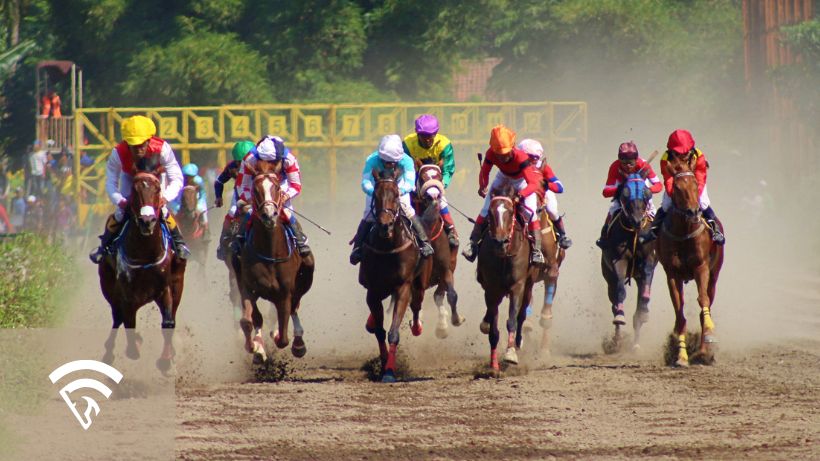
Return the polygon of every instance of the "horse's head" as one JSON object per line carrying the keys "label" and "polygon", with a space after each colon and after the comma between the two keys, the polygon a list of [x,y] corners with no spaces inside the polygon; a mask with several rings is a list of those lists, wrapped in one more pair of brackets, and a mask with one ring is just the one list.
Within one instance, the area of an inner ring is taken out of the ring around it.
{"label": "horse's head", "polygon": [[695,223],[700,219],[701,211],[700,211],[698,183],[689,163],[682,161],[671,160],[668,164],[669,171],[673,176],[673,188],[671,196],[675,212],[682,214],[686,217],[688,221]]}
{"label": "horse's head", "polygon": [[400,192],[398,186],[399,170],[396,169],[382,171],[373,175],[376,182],[373,194],[373,213],[375,217],[378,231],[380,237],[389,239],[393,237],[393,228],[395,223],[398,218],[400,209]]}
{"label": "horse's head", "polygon": [[181,204],[181,211],[187,214],[192,215],[196,212],[196,208],[198,199],[198,190],[197,186],[193,185],[186,185],[183,189],[182,193]]}
{"label": "horse's head", "polygon": [[652,193],[646,185],[646,170],[642,170],[628,175],[619,195],[619,201],[628,225],[639,228],[645,216]]}
{"label": "horse's head", "polygon": [[280,188],[280,175],[282,167],[282,162],[270,162],[261,160],[257,162],[256,168],[249,168],[254,177],[253,184],[253,206],[254,212],[265,226],[272,229],[276,224],[278,216],[284,203],[281,197]]}
{"label": "horse's head", "polygon": [[133,179],[132,192],[129,202],[131,209],[131,215],[136,221],[141,234],[146,236],[153,234],[158,219],[162,205],[161,186],[159,178],[156,174],[145,172],[138,172]]}
{"label": "horse's head", "polygon": [[440,206],[441,195],[443,194],[444,186],[442,181],[443,177],[439,166],[435,164],[425,164],[419,168],[417,185],[418,195],[418,199],[421,204],[421,209],[426,211],[428,210],[437,212]]}
{"label": "horse's head", "polygon": [[489,236],[495,247],[494,249],[497,255],[502,256],[506,254],[512,239],[515,222],[515,212],[517,204],[517,196],[516,189],[509,185],[500,190],[493,190],[490,202],[488,215],[489,225]]}

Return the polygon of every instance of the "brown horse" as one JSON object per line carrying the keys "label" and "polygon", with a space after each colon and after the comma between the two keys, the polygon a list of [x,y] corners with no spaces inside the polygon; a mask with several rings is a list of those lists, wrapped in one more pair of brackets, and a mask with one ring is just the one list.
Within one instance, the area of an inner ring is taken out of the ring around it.
{"label": "brown horse", "polygon": [[276,346],[281,349],[289,345],[288,324],[290,318],[294,324],[294,339],[291,351],[295,357],[303,357],[307,350],[303,337],[304,331],[298,315],[301,299],[312,286],[315,265],[313,255],[301,256],[295,251],[294,244],[281,221],[284,201],[280,193],[280,181],[281,163],[260,162],[257,171],[250,172],[254,176],[253,185],[252,214],[249,220],[249,235],[246,243],[242,246],[240,256],[232,255],[233,263],[239,282],[239,288],[243,309],[240,325],[245,335],[245,349],[254,355],[254,362],[261,363],[267,359],[262,333],[263,319],[256,303],[260,297],[273,303],[277,312],[278,329],[272,336]]}
{"label": "brown horse", "polygon": [[186,261],[176,257],[172,244],[159,223],[162,205],[160,180],[156,174],[141,172],[134,175],[132,190],[128,203],[127,219],[117,245],[117,251],[112,255],[108,255],[99,266],[100,285],[105,298],[111,306],[113,328],[105,344],[106,350],[103,361],[110,364],[114,360],[113,351],[119,327],[124,324],[128,343],[126,354],[131,359],[139,359],[142,339],[135,331],[137,309],[152,301],[158,305],[162,318],[164,348],[156,366],[164,372],[168,370],[175,353],[172,343],[176,314],[182,295]]}
{"label": "brown horse", "polygon": [[[376,181],[373,197],[373,212],[376,222],[372,230],[365,240],[359,274],[359,282],[367,290],[366,301],[371,312],[365,328],[375,335],[379,346],[382,369],[382,382],[395,382],[396,353],[400,337],[399,329],[410,300],[413,281],[417,272],[419,250],[407,221],[400,213],[400,192],[397,184],[399,169],[390,172],[384,171],[375,177]],[[382,301],[390,295],[393,315],[389,335],[384,330],[384,308]],[[411,327],[412,333],[416,336],[420,335],[422,330],[418,317],[420,307],[420,303],[412,308],[414,321]],[[389,343],[389,349],[385,342],[386,336]]]}
{"label": "brown horse", "polygon": [[179,209],[175,216],[175,218],[182,234],[187,237],[187,243],[191,252],[193,260],[198,262],[204,274],[207,260],[207,254],[210,237],[207,228],[202,222],[202,213],[197,210],[197,204],[199,191],[197,185],[186,185],[182,190]]}
{"label": "brown horse", "polygon": [[242,300],[239,291],[238,280],[231,255],[234,241],[240,233],[240,224],[242,220],[242,216],[245,210],[237,209],[234,217],[226,216],[223,225],[226,231],[222,233],[220,243],[226,255],[224,262],[228,272],[229,298],[234,310],[234,318],[237,323],[242,317]]}
{"label": "brown horse", "polygon": [[[542,336],[540,344],[540,351],[545,354],[549,354],[549,338],[548,333],[552,323],[553,314],[552,308],[557,288],[557,283],[560,267],[566,255],[566,251],[558,245],[556,234],[546,210],[542,206],[539,210],[542,236],[541,244],[546,263],[545,265],[530,265],[529,279],[525,288],[523,307],[531,306],[534,286],[539,282],[544,282],[544,294],[539,323],[542,328]],[[527,328],[526,322],[524,326],[525,332]]]}
{"label": "brown horse", "polygon": [[526,315],[524,302],[528,287],[532,286],[529,263],[530,245],[526,236],[525,223],[517,215],[518,197],[514,188],[508,187],[501,191],[494,191],[489,207],[487,231],[480,244],[477,265],[477,279],[484,290],[486,312],[480,327],[481,332],[489,335],[491,354],[490,368],[495,375],[499,372],[499,364],[497,354],[497,346],[500,336],[498,328],[499,305],[505,296],[509,296],[509,314],[507,322],[508,343],[504,361],[513,364],[518,364],[517,349],[521,347],[522,339],[522,328]]}
{"label": "brown horse", "polygon": [[[423,259],[413,285],[411,309],[414,313],[420,312],[425,292],[430,286],[435,286],[434,299],[439,311],[436,333],[437,337],[445,339],[448,335],[448,313],[444,306],[445,293],[450,309],[449,316],[453,326],[459,326],[465,322],[464,317],[458,314],[457,307],[458,295],[454,287],[454,273],[457,261],[458,248],[449,245],[440,211],[440,197],[444,189],[441,171],[437,165],[424,165],[419,170],[417,185],[418,194],[415,201],[416,208],[434,250],[433,257]],[[421,325],[421,321],[415,322]]]}
{"label": "brown horse", "polygon": [[698,291],[698,303],[701,309],[700,319],[701,327],[700,351],[706,363],[712,362],[713,354],[711,345],[715,342],[714,325],[711,315],[719,272],[722,266],[724,254],[723,247],[714,243],[700,209],[698,185],[691,166],[684,161],[672,159],[668,163],[669,170],[673,176],[672,207],[663,224],[657,241],[659,259],[666,273],[669,290],[676,317],[674,332],[679,340],[677,366],[688,366],[689,362],[686,346],[686,320],[684,316],[684,283],[695,279]]}

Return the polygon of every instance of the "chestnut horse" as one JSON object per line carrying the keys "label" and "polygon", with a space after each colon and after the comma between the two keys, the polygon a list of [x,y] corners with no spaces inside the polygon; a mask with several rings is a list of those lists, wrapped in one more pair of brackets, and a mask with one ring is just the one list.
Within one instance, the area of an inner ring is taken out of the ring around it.
{"label": "chestnut horse", "polygon": [[434,300],[438,308],[438,320],[436,328],[436,336],[445,339],[448,335],[448,313],[444,306],[445,293],[450,308],[449,317],[454,327],[464,324],[465,318],[458,314],[457,307],[458,295],[454,287],[454,273],[457,261],[458,249],[449,245],[440,211],[440,197],[444,190],[440,166],[430,164],[422,166],[419,170],[417,185],[418,194],[415,201],[416,208],[434,251],[433,256],[423,260],[413,284],[411,310],[415,313],[420,311],[424,297],[424,292],[431,286],[435,285]]}
{"label": "chestnut horse", "polygon": [[296,358],[303,357],[307,350],[303,337],[304,332],[298,313],[302,298],[312,286],[315,265],[313,255],[300,256],[294,247],[295,243],[283,225],[281,215],[283,211],[284,201],[280,191],[281,162],[274,164],[260,161],[257,171],[249,172],[254,176],[252,200],[253,212],[249,220],[248,236],[239,256],[231,254],[238,280],[243,309],[240,325],[245,335],[245,349],[253,354],[255,363],[260,363],[268,359],[262,334],[263,318],[256,303],[260,297],[273,303],[277,313],[278,329],[272,336],[276,346],[281,349],[289,345],[288,330],[289,319],[293,320],[294,339],[291,351]]}
{"label": "chestnut horse", "polygon": [[501,191],[492,191],[493,195],[489,207],[487,231],[480,244],[477,263],[477,279],[484,290],[486,313],[480,325],[481,333],[488,334],[491,351],[490,362],[491,371],[497,375],[500,369],[497,354],[497,346],[500,336],[498,328],[499,305],[505,296],[509,296],[509,313],[507,322],[508,342],[504,362],[518,364],[517,350],[522,346],[522,326],[526,317],[526,312],[524,302],[528,287],[531,289],[533,279],[529,276],[529,265],[530,246],[525,229],[526,223],[517,216],[518,194],[514,188],[508,187]]}
{"label": "chestnut horse", "polygon": [[188,245],[192,255],[192,259],[200,264],[203,274],[205,269],[207,260],[207,253],[210,237],[205,226],[201,222],[202,213],[197,211],[197,205],[199,189],[194,185],[186,185],[181,192],[180,207],[177,213],[175,214],[175,218],[182,234],[186,236]]}
{"label": "chestnut horse", "polygon": [[646,213],[653,194],[645,184],[646,174],[644,169],[639,173],[630,174],[616,199],[620,201],[621,209],[610,222],[606,249],[602,250],[601,261],[602,274],[607,284],[615,331],[612,342],[616,350],[620,348],[622,341],[621,327],[626,324],[624,308],[624,301],[626,297],[626,285],[632,278],[637,284],[638,297],[636,310],[632,320],[634,332],[633,348],[639,348],[640,330],[643,324],[648,320],[651,285],[658,260],[656,249],[656,241],[644,242],[638,237],[647,231],[651,224],[651,217]]}
{"label": "chestnut horse", "polygon": [[162,203],[160,180],[155,173],[139,172],[134,176],[131,194],[128,201],[127,219],[117,240],[115,253],[104,258],[98,270],[103,295],[110,305],[113,319],[113,328],[105,345],[106,351],[102,361],[111,364],[114,358],[113,350],[120,325],[125,326],[128,345],[125,354],[132,359],[139,359],[142,339],[135,331],[137,309],[152,301],[158,305],[162,318],[164,346],[161,356],[157,361],[157,367],[164,372],[168,371],[175,353],[172,343],[176,313],[182,296],[186,261],[176,257],[170,237],[160,223]]}
{"label": "chestnut horse", "polygon": [[707,364],[713,360],[712,343],[716,342],[714,332],[715,327],[710,314],[716,294],[716,286],[724,255],[723,247],[713,243],[709,226],[703,218],[699,203],[699,194],[698,185],[690,164],[670,157],[668,168],[673,177],[672,206],[661,226],[657,246],[660,261],[666,273],[669,290],[676,317],[674,332],[678,340],[678,351],[677,366],[688,366],[689,362],[686,345],[686,320],[684,314],[684,283],[695,279],[698,292],[698,303],[701,309],[700,320],[701,325],[700,352]]}
{"label": "chestnut horse", "polygon": [[[373,229],[365,240],[359,274],[359,282],[367,291],[366,299],[370,312],[366,325],[367,331],[375,335],[378,343],[382,368],[382,382],[395,382],[396,353],[400,337],[399,330],[411,297],[411,290],[420,257],[419,250],[409,226],[407,219],[402,216],[399,200],[400,192],[397,184],[399,170],[395,169],[392,173],[385,171],[373,175],[376,181],[372,203],[375,222]],[[391,295],[392,321],[388,336],[384,328],[384,308],[382,301]],[[422,328],[418,318],[420,303],[412,307],[414,320],[410,330],[416,337],[421,334]],[[385,342],[386,336],[389,343],[389,349]]]}

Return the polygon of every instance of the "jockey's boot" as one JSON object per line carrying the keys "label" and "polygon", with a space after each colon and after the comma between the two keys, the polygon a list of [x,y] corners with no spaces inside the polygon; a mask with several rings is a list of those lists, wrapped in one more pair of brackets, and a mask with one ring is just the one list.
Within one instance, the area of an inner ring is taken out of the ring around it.
{"label": "jockey's boot", "polygon": [[372,227],[373,223],[369,222],[365,220],[361,220],[357,229],[356,234],[353,240],[353,248],[349,259],[351,264],[354,265],[358,264],[361,260],[361,248],[367,235],[368,235]]}
{"label": "jockey's boot", "polygon": [[657,239],[659,230],[665,218],[666,214],[666,210],[662,208],[657,210],[649,229],[645,235],[641,235],[639,239],[641,243],[645,243],[650,242]]}
{"label": "jockey's boot", "polygon": [[600,249],[605,250],[608,244],[607,239],[608,230],[611,219],[611,215],[607,214],[605,221],[601,229],[600,237],[595,243]]}
{"label": "jockey's boot", "polygon": [[302,256],[306,256],[310,254],[311,250],[307,243],[308,240],[302,229],[301,224],[295,218],[291,218],[290,222],[287,224],[290,228],[294,235],[299,253]]}
{"label": "jockey's boot", "polygon": [[442,217],[444,226],[444,230],[447,235],[448,239],[449,246],[453,248],[458,247],[460,243],[458,237],[451,215],[448,213],[442,215]]}
{"label": "jockey's boot", "polygon": [[721,245],[725,244],[725,235],[721,232],[720,227],[717,222],[717,218],[715,213],[711,206],[704,209],[702,213],[707,222],[708,223],[712,233],[712,239],[717,245]]}
{"label": "jockey's boot", "polygon": [[562,217],[559,217],[557,220],[553,221],[554,228],[556,233],[558,237],[558,243],[561,248],[566,249],[572,246],[572,241],[566,234]]}
{"label": "jockey's boot", "polygon": [[218,260],[225,261],[225,251],[223,247],[223,243],[227,240],[230,235],[231,218],[227,214],[223,222],[223,226],[220,235],[216,252],[216,256]]}
{"label": "jockey's boot", "polygon": [[113,240],[119,233],[122,227],[122,223],[116,221],[113,214],[108,217],[103,234],[99,236],[101,242],[99,246],[93,251],[89,255],[90,260],[95,264],[99,264],[101,262],[105,255],[110,254],[112,249],[110,247]]}
{"label": "jockey's boot", "polygon": [[422,257],[429,257],[435,252],[430,243],[429,237],[428,237],[421,221],[416,214],[411,220],[413,230],[417,237],[420,242],[419,250]]}
{"label": "jockey's boot", "polygon": [[537,265],[545,265],[545,259],[543,254],[541,250],[541,233],[540,229],[529,230],[533,242],[530,257],[530,263]]}
{"label": "jockey's boot", "polygon": [[178,227],[173,221],[167,220],[166,222],[168,226],[172,240],[173,240],[174,246],[175,251],[178,258],[185,260],[189,258],[191,254]]}
{"label": "jockey's boot", "polygon": [[462,251],[462,255],[470,262],[473,262],[477,258],[479,246],[479,242],[485,231],[488,223],[484,221],[480,223],[476,222],[469,238],[470,241],[468,246]]}

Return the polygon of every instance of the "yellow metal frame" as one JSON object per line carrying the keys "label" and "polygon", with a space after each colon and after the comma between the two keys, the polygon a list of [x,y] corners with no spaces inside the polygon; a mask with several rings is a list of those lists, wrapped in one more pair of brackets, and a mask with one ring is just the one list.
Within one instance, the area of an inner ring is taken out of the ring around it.
{"label": "yellow metal frame", "polygon": [[[74,171],[78,173],[74,187],[77,198],[83,189],[99,198],[98,202],[106,203],[104,188],[104,165],[107,155],[120,140],[120,124],[125,117],[138,114],[152,118],[158,126],[158,136],[168,141],[179,154],[182,164],[189,163],[191,150],[216,150],[220,164],[226,163],[227,151],[239,140],[257,140],[270,132],[284,137],[291,148],[328,148],[331,191],[335,191],[336,177],[336,149],[350,147],[374,147],[384,134],[397,133],[402,135],[412,132],[414,119],[420,114],[431,113],[439,118],[442,132],[456,145],[486,146],[489,130],[500,122],[516,130],[519,138],[532,137],[541,140],[548,152],[553,152],[558,143],[586,143],[588,132],[586,102],[538,102],[468,103],[404,103],[235,105],[194,107],[112,108],[81,108],[76,110],[74,128],[77,141]],[[78,163],[83,151],[90,151],[100,155],[93,166],[82,169]],[[78,202],[81,222],[89,212],[89,206]]]}

